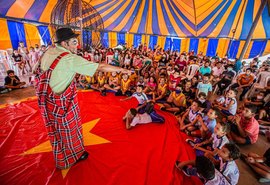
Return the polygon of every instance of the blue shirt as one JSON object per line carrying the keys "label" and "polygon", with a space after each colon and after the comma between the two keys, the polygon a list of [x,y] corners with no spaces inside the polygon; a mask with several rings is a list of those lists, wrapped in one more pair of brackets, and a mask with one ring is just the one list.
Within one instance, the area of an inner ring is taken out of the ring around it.
{"label": "blue shirt", "polygon": [[212,84],[210,83],[204,84],[203,82],[199,82],[197,86],[198,91],[199,89],[198,94],[201,92],[204,92],[207,96],[209,91],[212,92]]}
{"label": "blue shirt", "polygon": [[236,72],[237,73],[241,70],[242,66],[242,62],[239,60],[237,60],[235,64],[234,69]]}
{"label": "blue shirt", "polygon": [[204,122],[208,129],[209,129],[211,133],[214,133],[214,129],[216,125],[216,119],[211,120],[207,117],[209,116],[204,116],[203,119]]}
{"label": "blue shirt", "polygon": [[207,73],[211,74],[211,68],[209,67],[201,67],[199,70],[199,72],[203,75],[205,75]]}

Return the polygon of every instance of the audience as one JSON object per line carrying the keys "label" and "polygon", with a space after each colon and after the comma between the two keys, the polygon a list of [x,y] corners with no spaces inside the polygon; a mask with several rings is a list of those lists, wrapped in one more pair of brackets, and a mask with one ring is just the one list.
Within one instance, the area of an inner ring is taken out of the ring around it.
{"label": "audience", "polygon": [[[78,54],[87,60],[97,62],[108,62],[112,65],[124,67],[130,70],[131,74],[106,73],[98,72],[94,77],[80,76],[77,80],[78,86],[82,89],[93,89],[100,92],[101,96],[106,96],[109,91],[117,96],[126,96],[120,100],[125,100],[135,97],[138,101],[138,107],[130,109],[123,118],[128,130],[138,124],[154,122],[162,123],[166,120],[153,109],[154,103],[159,103],[162,111],[170,112],[177,116],[180,130],[188,135],[188,141],[198,151],[203,151],[203,156],[197,156],[196,161],[176,163],[178,168],[188,175],[199,174],[205,184],[211,184],[218,182],[237,184],[239,176],[239,172],[235,161],[239,156],[239,148],[234,144],[230,144],[229,140],[241,145],[250,145],[257,142],[259,131],[270,138],[270,112],[269,108],[270,92],[270,61],[259,62],[257,57],[250,63],[237,59],[233,61],[215,56],[211,58],[206,56],[201,52],[196,56],[194,51],[181,53],[163,49],[158,45],[151,49],[144,43],[135,48],[134,46],[129,47],[125,46],[121,49],[105,48],[101,46],[89,51],[78,50]],[[5,80],[5,86],[0,87],[0,92],[7,92],[12,89],[21,89],[27,84],[20,81],[19,76],[27,74],[31,75],[35,65],[46,50],[46,46],[36,44],[28,50],[21,41],[12,56],[14,63],[19,68],[19,75],[12,70],[8,70]],[[245,160],[265,181],[270,179],[267,161],[269,157],[269,150],[263,159],[253,153],[248,155]],[[192,75],[187,72],[192,66],[199,70]],[[241,93],[238,100],[237,92]],[[258,85],[253,86],[255,80]],[[196,168],[186,166],[190,164]],[[215,169],[213,164],[217,165]],[[266,82],[262,83],[265,78]]]}

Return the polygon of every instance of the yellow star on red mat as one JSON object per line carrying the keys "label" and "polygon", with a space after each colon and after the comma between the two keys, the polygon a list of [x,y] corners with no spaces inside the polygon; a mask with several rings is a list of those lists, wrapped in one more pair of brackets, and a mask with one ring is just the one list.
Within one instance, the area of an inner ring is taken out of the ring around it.
{"label": "yellow star on red mat", "polygon": [[[93,120],[86,123],[82,124],[82,130],[83,134],[84,146],[96,145],[100,144],[109,143],[111,142],[107,140],[90,132],[95,126],[98,122],[99,122],[100,118]],[[22,155],[26,155],[40,153],[48,152],[52,151],[52,148],[49,140],[46,141],[28,150],[21,154]],[[70,169],[69,167],[68,169],[62,170],[62,175],[64,179]]]}

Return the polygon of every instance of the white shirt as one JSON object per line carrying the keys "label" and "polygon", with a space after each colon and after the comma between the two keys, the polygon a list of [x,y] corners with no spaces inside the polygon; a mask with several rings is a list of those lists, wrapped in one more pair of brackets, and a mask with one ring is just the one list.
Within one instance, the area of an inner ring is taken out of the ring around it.
{"label": "white shirt", "polygon": [[212,135],[213,141],[212,148],[215,149],[217,148],[220,149],[227,143],[229,143],[229,142],[228,138],[224,135],[223,137],[219,138],[218,137],[214,132]]}
{"label": "white shirt", "polygon": [[140,104],[142,104],[148,100],[148,99],[145,93],[143,93],[140,95],[136,92],[134,93],[133,93],[132,97],[135,97],[139,103]]}
{"label": "white shirt", "polygon": [[218,69],[219,68],[215,67],[211,70],[213,71],[213,75],[215,76],[219,76],[223,73],[224,69],[222,67]]}
{"label": "white shirt", "polygon": [[228,181],[219,171],[215,169],[215,175],[214,179],[210,180],[205,183],[205,185],[230,185],[230,183]]}
{"label": "white shirt", "polygon": [[137,125],[138,124],[144,124],[151,123],[152,121],[152,120],[149,114],[148,113],[144,113],[142,114],[137,114],[133,119],[130,125],[133,126]]}
{"label": "white shirt", "polygon": [[236,161],[231,161],[223,162],[221,158],[219,158],[220,162],[220,172],[227,177],[232,185],[236,185],[238,183],[239,177],[239,170],[235,162]]}
{"label": "white shirt", "polygon": [[235,115],[237,110],[237,100],[234,98],[226,98],[225,102],[225,106],[229,105],[231,101],[235,101],[234,102],[233,106],[232,104],[231,107],[229,107],[228,111],[233,115]]}
{"label": "white shirt", "polygon": [[204,92],[207,96],[209,91],[212,92],[212,84],[210,83],[204,84],[203,82],[199,82],[197,86],[198,90],[199,90],[198,95],[200,92]]}

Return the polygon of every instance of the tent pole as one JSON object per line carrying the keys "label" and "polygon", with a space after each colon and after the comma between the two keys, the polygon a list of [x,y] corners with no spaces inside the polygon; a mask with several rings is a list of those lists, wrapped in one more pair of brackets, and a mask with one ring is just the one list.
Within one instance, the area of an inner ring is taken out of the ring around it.
{"label": "tent pole", "polygon": [[254,21],[249,32],[249,35],[248,33],[247,39],[243,48],[240,55],[239,59],[241,62],[243,58],[245,53],[246,53],[248,47],[252,38],[253,34],[258,22],[260,17],[262,14],[263,10],[267,3],[267,0],[262,0],[262,2],[259,9],[257,13]]}
{"label": "tent pole", "polygon": [[78,0],[79,4],[79,17],[80,27],[80,31],[81,35],[80,33],[81,43],[81,47],[83,50],[83,27],[82,18],[83,20],[82,13],[82,0]]}

